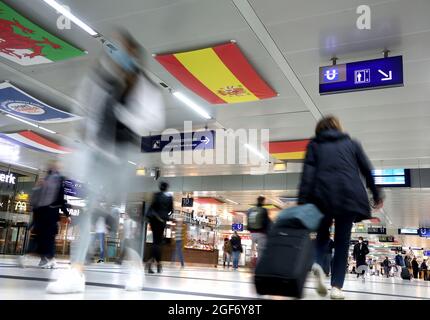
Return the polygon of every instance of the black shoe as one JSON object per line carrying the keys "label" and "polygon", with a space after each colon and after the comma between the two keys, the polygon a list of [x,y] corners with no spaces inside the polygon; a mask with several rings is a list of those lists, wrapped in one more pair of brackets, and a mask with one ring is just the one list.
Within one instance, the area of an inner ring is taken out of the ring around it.
{"label": "black shoe", "polygon": [[152,269],[152,265],[151,264],[147,264],[147,273],[150,274],[154,274],[155,273]]}
{"label": "black shoe", "polygon": [[157,264],[157,273],[161,273],[162,271],[162,265],[161,264]]}
{"label": "black shoe", "polygon": [[96,262],[99,263],[104,263],[104,260],[102,259],[100,259]]}

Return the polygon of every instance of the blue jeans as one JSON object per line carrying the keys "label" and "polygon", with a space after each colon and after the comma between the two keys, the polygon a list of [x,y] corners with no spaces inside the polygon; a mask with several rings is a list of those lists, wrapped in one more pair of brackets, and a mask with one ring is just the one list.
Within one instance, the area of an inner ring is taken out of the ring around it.
{"label": "blue jeans", "polygon": [[100,252],[100,259],[103,260],[104,260],[105,250],[105,234],[103,233],[97,233],[97,239],[99,240]]}
{"label": "blue jeans", "polygon": [[233,262],[233,268],[236,269],[238,268],[240,253],[242,252],[238,251],[234,251],[232,252]]}
{"label": "blue jeans", "polygon": [[[346,213],[344,215],[334,218],[335,224],[334,254],[332,264],[331,286],[336,287],[341,289],[343,287],[347,265],[349,245],[350,247],[351,230],[355,219],[355,215]],[[316,243],[316,262],[322,267],[324,267],[325,257],[327,253],[327,245],[330,235],[330,228],[333,221],[333,217],[325,216],[321,223],[317,234]]]}
{"label": "blue jeans", "polygon": [[182,268],[184,265],[184,260],[182,246],[182,240],[178,241],[176,241],[176,246],[175,250],[173,254],[172,261],[176,262],[176,257],[179,256],[179,258]]}

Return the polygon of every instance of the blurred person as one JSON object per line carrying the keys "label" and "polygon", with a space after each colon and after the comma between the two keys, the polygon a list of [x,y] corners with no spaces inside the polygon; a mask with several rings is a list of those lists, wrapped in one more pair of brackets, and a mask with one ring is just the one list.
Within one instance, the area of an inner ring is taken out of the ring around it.
{"label": "blurred person", "polygon": [[172,260],[174,262],[175,262],[177,257],[178,257],[181,264],[181,268],[184,268],[185,264],[184,263],[183,249],[184,245],[184,241],[186,237],[186,227],[184,224],[184,220],[182,217],[178,217],[175,221],[176,222],[175,227],[175,249],[173,253]]}
{"label": "blurred person", "polygon": [[419,263],[418,265],[417,259],[415,256],[412,260],[411,264],[413,272],[413,277],[416,279],[418,279],[419,267]]}
{"label": "blurred person", "polygon": [[232,253],[232,249],[231,244],[228,238],[224,238],[223,251],[223,267],[225,268],[227,262],[227,268],[231,267],[230,266],[231,259]]}
{"label": "blurred person", "polygon": [[330,238],[327,245],[326,254],[325,256],[323,270],[327,277],[330,275],[332,267],[332,261],[334,246],[334,241],[331,236]]}
{"label": "blurred person", "polygon": [[420,271],[422,271],[423,276],[423,280],[427,280],[427,273],[428,267],[426,261],[427,260],[423,260],[423,261],[420,266]]}
{"label": "blurred person", "polygon": [[264,207],[265,199],[262,195],[257,198],[257,205],[254,207],[249,209],[247,213],[247,227],[251,234],[252,244],[252,253],[253,257],[258,256],[260,258],[265,247],[267,239],[267,234],[269,230],[271,224],[267,209]]}
{"label": "blurred person", "polygon": [[[140,69],[140,63],[142,55],[142,48],[127,31],[120,29],[115,33],[113,43],[108,42],[104,43],[105,53],[98,61],[91,74],[82,84],[79,96],[80,106],[76,113],[83,114],[82,126],[78,131],[80,143],[75,144],[76,149],[70,162],[71,171],[76,176],[80,176],[75,180],[87,182],[88,186],[87,204],[85,212],[80,218],[79,229],[79,239],[73,244],[71,258],[72,268],[64,273],[55,281],[50,283],[47,288],[48,293],[66,293],[83,292],[85,288],[84,264],[91,239],[90,233],[91,227],[95,220],[94,214],[98,206],[98,199],[101,195],[117,203],[124,203],[130,187],[128,181],[135,173],[129,164],[131,150],[138,149],[139,138],[142,134],[139,130],[143,125],[148,126],[159,124],[158,118],[153,117],[152,122],[142,118],[144,113],[152,115],[150,108],[155,108],[155,104],[151,105],[144,98],[148,95],[148,91],[143,92],[142,87],[143,83],[149,83],[145,74]],[[136,250],[128,250],[131,263],[131,268],[126,281],[125,290],[141,290],[143,286],[143,269],[142,262]],[[140,109],[142,113],[135,117],[130,113]],[[144,106],[141,101],[146,101]]]}
{"label": "blurred person", "polygon": [[404,259],[406,269],[407,267],[409,271],[412,275],[412,263],[411,265],[412,260],[409,255],[406,255]]}
{"label": "blurred person", "polygon": [[[39,265],[41,268],[56,268],[55,253],[56,253],[55,240],[59,228],[58,225],[61,219],[60,210],[67,216],[70,223],[70,217],[67,204],[64,193],[64,182],[65,178],[60,174],[59,163],[56,161],[50,161],[47,167],[47,172],[45,177],[39,181],[33,191],[31,199],[31,203],[33,210],[32,234],[35,233],[36,250],[41,259]],[[20,261],[20,265],[24,266],[24,257]]]}
{"label": "blurred person", "polygon": [[105,217],[101,216],[96,220],[95,226],[95,230],[96,238],[99,244],[99,251],[100,249],[99,258],[97,262],[98,263],[104,263],[105,255],[105,241],[107,230],[106,222]]}
{"label": "blurred person", "polygon": [[413,259],[415,256],[415,254],[412,248],[410,247],[409,246],[409,250],[407,254],[408,254],[411,259]]}
{"label": "blurred person", "polygon": [[[363,237],[359,237],[359,241],[354,247],[353,251],[353,255],[354,259],[356,262],[357,269],[361,266],[367,266],[366,259],[366,255],[369,254],[369,250],[367,245],[363,242]],[[364,279],[365,272],[364,269],[361,273],[357,272],[357,277],[358,279],[361,274]]]}
{"label": "blurred person", "polygon": [[162,257],[162,245],[166,224],[169,219],[169,214],[173,212],[173,197],[168,192],[169,186],[167,182],[161,182],[159,185],[159,192],[155,193],[150,207],[147,214],[150,226],[153,233],[153,240],[150,258],[147,264],[147,272],[153,275],[152,264],[155,260],[157,264],[157,273],[162,273],[162,267],[161,261]]}
{"label": "blurred person", "polygon": [[400,276],[402,268],[406,267],[405,266],[405,262],[404,259],[399,251],[397,251],[395,258],[395,263],[397,267],[397,272],[399,277]]}
{"label": "blurred person", "polygon": [[118,262],[120,264],[122,264],[127,253],[128,248],[133,248],[134,243],[134,239],[136,239],[138,226],[136,222],[132,219],[128,213],[123,213],[123,230],[121,240],[121,249],[120,256]]}
{"label": "blurred person", "polygon": [[390,265],[391,265],[388,257],[386,257],[382,263],[382,266],[384,270],[384,274],[388,279],[390,275]]}
{"label": "blurred person", "polygon": [[[375,208],[380,209],[383,203],[381,195],[375,184],[372,174],[372,167],[360,144],[343,132],[339,120],[333,116],[327,116],[320,120],[316,127],[315,136],[308,145],[299,191],[299,204],[311,203],[317,206],[324,215],[317,234],[317,256],[316,261],[317,265],[323,266],[326,245],[330,235],[330,227],[335,220],[335,231],[333,265],[331,280],[331,299],[344,299],[342,288],[344,283],[352,225],[357,222],[370,218],[371,211],[366,190],[361,179],[363,175],[367,186],[372,192]],[[320,286],[324,284],[324,272],[315,272]]]}
{"label": "blurred person", "polygon": [[235,270],[237,270],[239,266],[239,261],[240,255],[243,251],[243,248],[241,243],[241,239],[237,232],[238,231],[235,231],[230,240],[231,248],[232,248],[233,268]]}

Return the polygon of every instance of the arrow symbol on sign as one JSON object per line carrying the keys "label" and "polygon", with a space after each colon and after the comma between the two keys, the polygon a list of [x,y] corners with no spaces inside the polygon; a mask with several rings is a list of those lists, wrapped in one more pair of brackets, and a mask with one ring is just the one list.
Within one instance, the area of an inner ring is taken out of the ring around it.
{"label": "arrow symbol on sign", "polygon": [[205,143],[206,146],[210,141],[211,140],[207,137],[203,137],[205,138],[201,141]]}
{"label": "arrow symbol on sign", "polygon": [[381,81],[385,81],[392,80],[392,72],[390,69],[389,74],[387,74],[381,70],[379,68],[378,72],[384,76],[386,78],[382,78]]}

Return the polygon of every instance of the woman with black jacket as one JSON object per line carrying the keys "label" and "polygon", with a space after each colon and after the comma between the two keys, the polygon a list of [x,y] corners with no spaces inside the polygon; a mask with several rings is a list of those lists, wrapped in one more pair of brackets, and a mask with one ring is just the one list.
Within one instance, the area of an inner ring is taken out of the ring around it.
{"label": "woman with black jacket", "polygon": [[329,116],[320,120],[316,127],[316,135],[310,142],[307,149],[299,191],[299,204],[311,203],[317,206],[324,215],[317,236],[317,263],[323,266],[325,250],[330,235],[329,231],[334,219],[335,223],[335,243],[331,283],[332,287],[331,294],[331,299],[345,299],[342,290],[344,281],[352,226],[354,222],[358,222],[370,218],[371,213],[367,192],[362,180],[362,176],[372,194],[374,202],[376,208],[381,208],[383,203],[380,192],[376,188],[372,174],[372,167],[360,144],[343,132],[339,120],[335,117]]}

